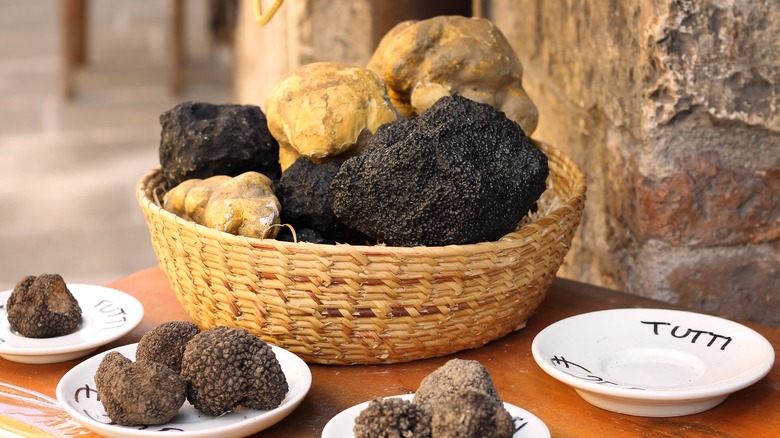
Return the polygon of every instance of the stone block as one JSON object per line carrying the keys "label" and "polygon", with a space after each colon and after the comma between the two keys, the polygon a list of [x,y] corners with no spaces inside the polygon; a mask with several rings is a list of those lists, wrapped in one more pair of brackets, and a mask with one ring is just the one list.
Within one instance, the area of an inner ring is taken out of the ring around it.
{"label": "stone block", "polygon": [[780,166],[774,166],[757,171],[737,168],[729,168],[723,165],[716,151],[709,151],[683,158],[679,164],[680,170],[659,180],[641,176],[637,187],[636,236],[640,242],[658,238],[673,245],[704,246],[739,245],[765,242],[780,238]]}

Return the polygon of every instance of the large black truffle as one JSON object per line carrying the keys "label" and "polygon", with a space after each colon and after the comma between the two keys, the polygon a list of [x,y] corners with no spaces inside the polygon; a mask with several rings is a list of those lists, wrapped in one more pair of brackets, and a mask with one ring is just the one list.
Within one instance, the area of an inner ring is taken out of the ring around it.
{"label": "large black truffle", "polygon": [[260,108],[252,105],[216,104],[197,102],[184,102],[161,114],[160,123],[162,127],[159,154],[164,179],[170,188],[188,179],[196,178],[203,179],[216,175],[236,176],[249,171],[256,171],[264,174],[273,180],[277,179],[281,171],[279,163],[279,146],[268,130],[266,118]]}
{"label": "large black truffle", "polygon": [[340,163],[333,161],[316,164],[304,157],[300,157],[291,166],[284,170],[276,188],[276,195],[281,204],[283,221],[290,224],[297,229],[304,229],[309,228],[318,231],[328,242],[351,243],[364,243],[366,236],[345,226],[334,214],[332,208],[333,199],[330,188],[333,178],[339,170]]}
{"label": "large black truffle", "polygon": [[220,326],[200,333],[188,342],[183,356],[181,374],[187,381],[187,398],[196,409],[208,415],[218,416],[230,411],[240,405],[250,409],[269,410],[278,407],[286,396],[288,389],[286,378],[276,357],[270,346],[259,338],[242,329]]}
{"label": "large black truffle", "polygon": [[22,278],[15,286],[6,304],[8,321],[12,329],[24,336],[32,338],[47,338],[66,335],[72,333],[77,330],[81,322],[82,311],[77,301],[68,289],[62,277],[58,274],[44,274],[37,277],[29,276]]}
{"label": "large black truffle", "polygon": [[188,341],[200,332],[200,328],[194,323],[187,321],[172,321],[162,323],[147,333],[139,340],[136,352],[136,360],[147,360],[163,364],[167,366],[177,373],[181,372],[181,361]]}
{"label": "large black truffle", "polygon": [[497,240],[517,227],[519,221],[532,209],[546,187],[545,182],[549,172],[546,155],[532,144],[518,125],[493,107],[458,96],[448,96],[442,98],[419,117],[386,124],[380,127],[370,140],[363,154],[349,159],[342,164],[331,185],[334,213],[346,225],[390,245],[398,246],[463,244]]}
{"label": "large black truffle", "polygon": [[360,412],[353,427],[354,437],[359,438],[423,437],[431,437],[431,416],[409,401],[399,398],[386,398],[371,400],[366,409]]}
{"label": "large black truffle", "polygon": [[133,362],[117,352],[110,352],[101,361],[94,378],[99,398],[111,420],[120,425],[151,425],[167,423],[174,418],[186,399],[186,382],[180,375],[166,366],[156,362],[146,361]]}

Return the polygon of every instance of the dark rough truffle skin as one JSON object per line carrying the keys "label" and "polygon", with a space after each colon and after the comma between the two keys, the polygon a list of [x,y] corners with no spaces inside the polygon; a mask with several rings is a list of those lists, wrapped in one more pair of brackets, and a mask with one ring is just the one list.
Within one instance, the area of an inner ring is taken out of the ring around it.
{"label": "dark rough truffle skin", "polygon": [[276,195],[282,206],[282,212],[283,220],[297,229],[310,228],[316,230],[328,241],[343,243],[357,243],[365,240],[366,236],[345,226],[334,214],[332,208],[333,198],[330,187],[333,179],[340,167],[340,163],[334,161],[317,164],[302,156],[283,172],[276,188]]}
{"label": "dark rough truffle skin", "polygon": [[37,277],[28,275],[17,283],[6,304],[9,323],[13,330],[24,336],[32,338],[47,338],[66,335],[75,332],[78,328],[81,322],[82,311],[77,301],[70,292],[61,276],[57,274],[44,274]]}
{"label": "dark rough truffle skin", "polygon": [[171,321],[160,324],[150,331],[143,335],[138,344],[136,351],[136,360],[147,360],[163,364],[167,366],[177,373],[181,372],[181,362],[187,342],[200,332],[200,328],[194,323],[187,321]]}
{"label": "dark rough truffle skin", "polygon": [[134,362],[117,352],[110,352],[102,360],[95,375],[95,381],[98,394],[107,414],[116,424],[129,426],[136,425],[151,425],[167,423],[174,418],[186,399],[186,382],[180,375],[164,365],[155,362],[145,361]]}
{"label": "dark rough truffle skin", "polygon": [[184,102],[165,112],[160,115],[161,133],[159,156],[164,179],[170,188],[188,179],[197,178],[203,179],[216,175],[236,176],[249,171],[256,171],[264,174],[273,180],[277,179],[281,171],[279,163],[279,146],[268,130],[266,118],[260,108],[252,105],[216,104],[197,102]]}
{"label": "dark rough truffle skin", "polygon": [[410,401],[399,398],[387,398],[385,399],[377,399],[370,401],[368,406],[357,416],[353,430],[355,438],[362,438],[427,437],[431,437],[431,417]]}
{"label": "dark rough truffle skin", "polygon": [[485,437],[502,438],[511,438],[514,433],[514,421],[501,402],[497,401],[487,394],[477,390],[470,390],[451,397],[437,407],[432,416],[431,423],[432,436],[438,438],[481,438]]}
{"label": "dark rough truffle skin", "polygon": [[414,397],[413,401],[428,413],[433,414],[437,406],[443,403],[452,396],[456,396],[470,390],[476,390],[484,393],[497,402],[500,400],[489,373],[485,367],[476,360],[452,359],[423,378]]}
{"label": "dark rough truffle skin", "polygon": [[363,153],[344,162],[332,182],[333,210],[336,216],[348,226],[390,245],[399,246],[463,244],[497,240],[517,227],[519,221],[532,209],[546,187],[546,178],[549,172],[546,155],[532,144],[518,125],[493,107],[458,96],[448,96],[440,99],[421,116],[382,125],[371,139]]}
{"label": "dark rough truffle skin", "polygon": [[187,380],[187,398],[196,409],[208,415],[217,416],[230,411],[240,405],[249,409],[268,410],[278,407],[288,392],[288,383],[277,359],[270,346],[259,338],[242,329],[220,326],[202,332],[191,339],[187,344],[182,361],[181,375]]}

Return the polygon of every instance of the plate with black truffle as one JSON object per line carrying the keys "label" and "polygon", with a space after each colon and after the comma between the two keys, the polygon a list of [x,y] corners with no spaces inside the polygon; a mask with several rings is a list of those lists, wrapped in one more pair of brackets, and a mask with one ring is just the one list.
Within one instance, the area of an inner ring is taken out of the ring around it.
{"label": "plate with black truffle", "polygon": [[377,436],[486,436],[498,438],[550,438],[550,432],[546,425],[532,413],[511,404],[502,401],[493,383],[487,368],[476,360],[451,359],[424,377],[420,383],[416,393],[374,399],[351,407],[339,413],[326,424],[322,434],[322,438],[341,438],[345,437],[366,438]]}
{"label": "plate with black truffle", "polygon": [[142,304],[135,298],[121,291],[103,286],[73,283],[65,283],[58,274],[44,274],[37,277],[27,277],[19,281],[14,289],[0,292],[0,357],[15,362],[38,364],[61,362],[85,356],[100,347],[125,335],[138,325],[143,318],[144,310]]}
{"label": "plate with black truffle", "polygon": [[[197,409],[187,399],[183,399],[172,389],[178,377],[170,377],[171,369],[157,364],[151,369],[137,369],[130,371],[135,366],[152,367],[151,361],[137,359],[136,354],[139,343],[123,346],[94,356],[77,365],[60,380],[56,390],[57,399],[72,417],[90,430],[107,437],[154,437],[158,436],[211,437],[227,438],[248,436],[272,426],[290,414],[306,396],[311,386],[311,372],[303,360],[286,350],[266,344],[277,360],[288,390],[282,396],[277,407],[267,410],[246,408],[238,406],[220,415],[209,415]],[[163,423],[152,425],[121,425],[109,416],[108,412],[126,416],[119,422],[133,422],[132,415],[159,415],[169,408],[173,409],[172,417]],[[210,378],[214,382],[221,380],[220,389],[210,394],[222,402],[231,389],[223,375],[214,375]],[[207,357],[217,357],[207,348],[200,348]],[[230,367],[210,367],[217,374]],[[130,379],[138,379],[136,383],[117,380],[119,376]],[[160,369],[166,369],[163,375],[155,375]],[[132,391],[127,389],[126,385],[133,385]],[[98,398],[98,386],[103,397]],[[143,406],[154,406],[148,410]]]}
{"label": "plate with black truffle", "polygon": [[755,383],[765,376],[774,364],[774,348],[763,336],[746,326],[726,319],[699,313],[676,310],[632,308],[607,310],[588,313],[561,320],[542,330],[532,342],[532,354],[539,366],[552,377],[573,387],[582,398],[597,407],[624,414],[651,417],[668,417],[694,414],[713,408],[722,402],[732,393]]}
{"label": "plate with black truffle", "polygon": [[[548,428],[540,419],[531,413],[514,405],[504,402],[503,405],[507,412],[511,415],[515,430],[511,436],[513,438],[548,438],[551,436]],[[341,412],[335,416],[328,422],[323,430],[322,438],[343,438],[358,437],[354,432],[355,421],[361,413],[372,403],[368,401],[351,407]],[[414,398],[414,394],[403,394],[382,399],[397,398],[411,402]]]}

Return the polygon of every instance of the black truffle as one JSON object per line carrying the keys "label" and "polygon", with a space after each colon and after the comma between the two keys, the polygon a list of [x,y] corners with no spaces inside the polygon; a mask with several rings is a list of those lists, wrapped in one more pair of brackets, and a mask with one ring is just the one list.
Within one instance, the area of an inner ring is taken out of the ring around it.
{"label": "black truffle", "polygon": [[470,390],[476,390],[484,393],[497,402],[500,400],[491,378],[486,368],[476,360],[452,359],[423,378],[414,397],[414,402],[427,412],[433,414],[437,406],[443,403],[451,397],[460,395]]}
{"label": "black truffle", "polygon": [[394,397],[394,398],[377,399],[370,401],[367,407],[356,417],[353,429],[355,438],[427,437],[431,437],[431,416],[409,401]]}
{"label": "black truffle", "polygon": [[187,398],[196,409],[208,415],[217,416],[230,411],[240,405],[249,409],[268,410],[278,407],[288,392],[288,386],[286,378],[276,357],[270,346],[259,338],[242,329],[221,326],[201,332],[187,343],[182,362],[181,374],[187,381]]}
{"label": "black truffle", "polygon": [[96,390],[108,416],[118,425],[151,425],[167,423],[174,418],[186,399],[186,382],[180,375],[164,365],[149,361],[140,361],[134,362],[117,352],[110,352],[102,360],[95,375]]}
{"label": "black truffle", "polygon": [[300,157],[289,167],[283,171],[276,189],[276,195],[281,204],[283,221],[290,224],[297,229],[309,228],[316,230],[328,241],[344,243],[359,243],[365,241],[366,236],[345,226],[334,214],[332,207],[333,199],[330,188],[333,178],[339,170],[340,162],[331,161],[317,164],[304,157]]}
{"label": "black truffle", "polygon": [[12,292],[6,304],[8,320],[12,329],[24,336],[32,338],[47,338],[66,335],[75,332],[80,325],[82,312],[77,300],[73,296],[61,276],[57,274],[44,274],[37,277],[33,276],[27,276],[18,282]]}
{"label": "black truffle", "polygon": [[279,146],[268,130],[266,118],[260,108],[252,105],[216,104],[197,102],[184,102],[161,114],[160,123],[162,128],[159,153],[163,176],[169,188],[174,187],[185,180],[195,178],[203,179],[216,175],[236,176],[249,171],[256,171],[264,174],[273,180],[277,179],[281,171],[279,163]]}
{"label": "black truffle", "polygon": [[515,429],[514,421],[501,402],[497,401],[491,396],[481,391],[475,390],[469,390],[452,396],[436,407],[431,419],[431,426],[432,436],[436,438],[481,438],[485,437],[502,438],[511,438]]}
{"label": "black truffle", "polygon": [[136,351],[136,360],[147,360],[163,364],[167,366],[177,373],[181,372],[181,362],[187,342],[201,331],[195,323],[187,321],[172,321],[160,324],[150,331],[145,334],[139,341]]}
{"label": "black truffle", "polygon": [[398,246],[463,244],[496,240],[515,229],[522,218],[532,209],[546,187],[546,178],[549,172],[546,155],[532,144],[518,125],[490,105],[475,102],[460,96],[448,96],[442,98],[420,116],[382,125],[368,142],[368,146],[362,154],[349,159],[342,164],[331,185],[334,214],[346,225],[390,245]]}

